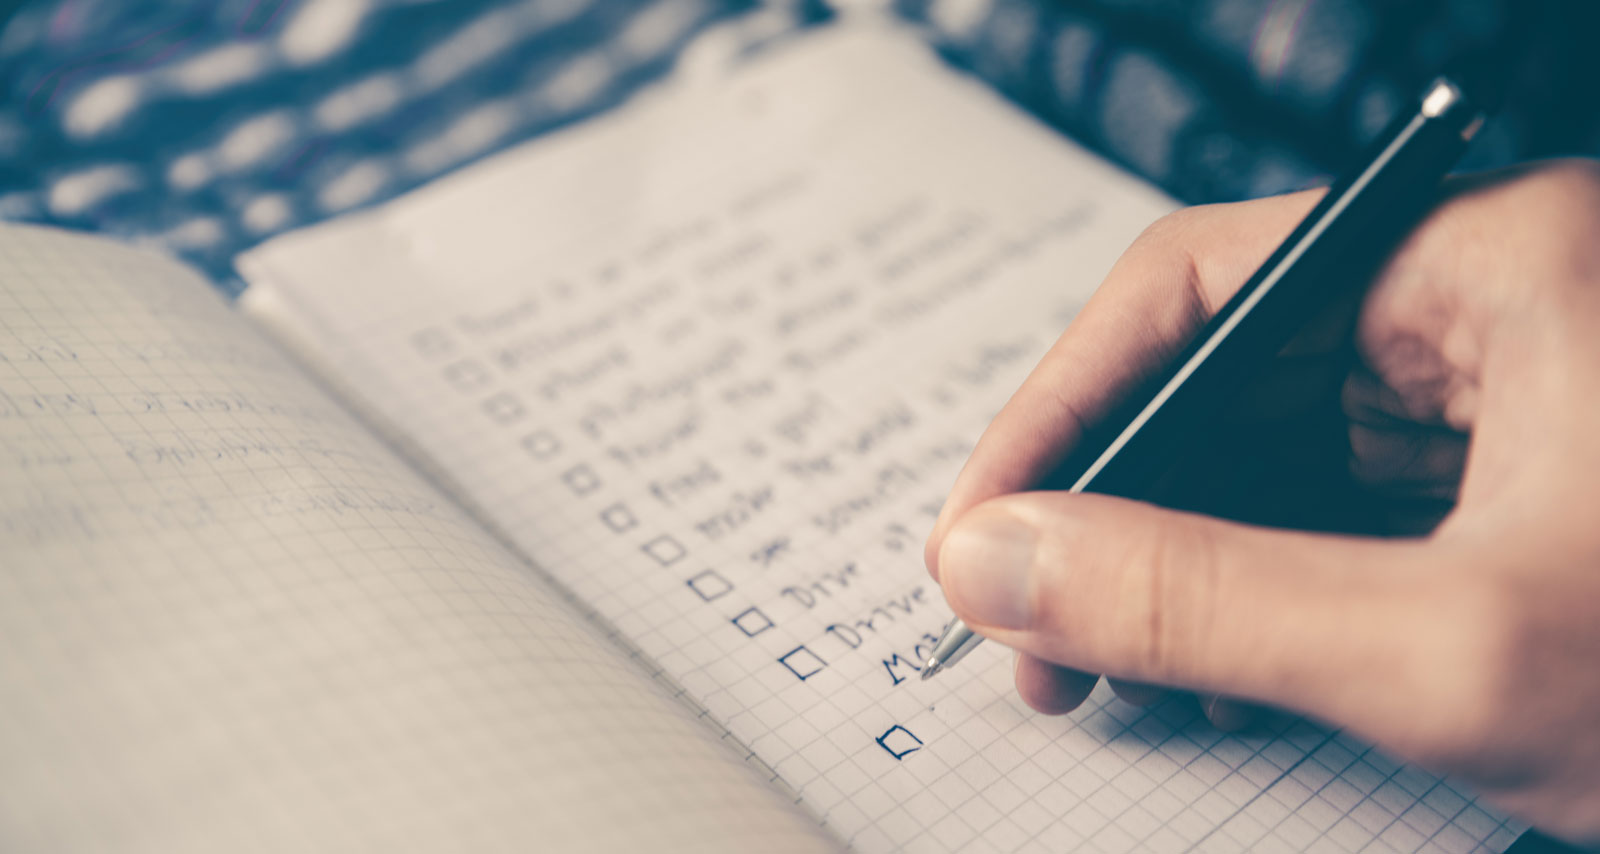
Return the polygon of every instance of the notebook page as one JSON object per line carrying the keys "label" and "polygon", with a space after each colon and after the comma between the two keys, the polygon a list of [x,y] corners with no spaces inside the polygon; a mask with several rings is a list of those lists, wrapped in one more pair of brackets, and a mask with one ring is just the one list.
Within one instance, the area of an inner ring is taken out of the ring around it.
{"label": "notebook page", "polygon": [[686,709],[565,607],[531,572],[316,389],[195,275],[167,260],[88,237],[37,228],[0,227],[0,848],[9,851],[239,851],[676,850],[833,850],[814,821],[780,797]]}
{"label": "notebook page", "polygon": [[1142,712],[1097,693],[1079,713],[1056,720],[1033,715],[1012,696],[1008,653],[990,643],[940,680],[918,682],[918,668],[949,613],[921,567],[920,545],[947,487],[981,429],[1137,232],[1173,203],[1031,122],[893,32],[843,29],[801,39],[722,82],[690,85],[495,159],[368,214],[277,240],[241,261],[254,292],[277,295],[274,317],[417,446],[511,542],[606,617],[780,773],[806,806],[861,850],[1154,851],[1269,849],[1451,851],[1504,848],[1515,832],[1451,785],[1305,722],[1286,722],[1272,735],[1221,736],[1179,702]]}

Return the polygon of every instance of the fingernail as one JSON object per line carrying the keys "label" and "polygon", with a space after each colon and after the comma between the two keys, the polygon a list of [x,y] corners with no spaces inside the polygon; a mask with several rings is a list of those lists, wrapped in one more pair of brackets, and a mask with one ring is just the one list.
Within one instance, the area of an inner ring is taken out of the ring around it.
{"label": "fingernail", "polygon": [[1001,628],[1024,628],[1031,614],[1030,581],[1036,537],[1033,527],[1007,512],[985,511],[957,522],[946,536],[940,555],[940,577],[948,596],[973,622]]}

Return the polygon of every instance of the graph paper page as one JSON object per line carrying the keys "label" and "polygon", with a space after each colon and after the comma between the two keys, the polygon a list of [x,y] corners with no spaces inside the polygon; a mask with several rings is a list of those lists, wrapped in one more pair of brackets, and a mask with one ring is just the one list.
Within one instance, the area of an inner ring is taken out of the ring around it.
{"label": "graph paper page", "polygon": [[9,851],[583,851],[828,850],[817,824],[758,777],[688,711],[531,576],[530,571],[322,394],[201,280],[169,261],[98,239],[9,225],[0,232],[0,847]]}
{"label": "graph paper page", "polygon": [[1449,785],[1304,722],[1267,736],[1222,736],[1179,702],[1144,712],[1097,695],[1078,713],[1056,720],[1029,713],[1012,695],[1008,653],[989,644],[948,675],[922,684],[917,670],[949,613],[921,566],[920,547],[945,492],[982,428],[1136,234],[1173,204],[1148,187],[1044,130],[893,32],[844,29],[806,37],[724,79],[705,72],[609,117],[497,158],[370,214],[278,240],[243,260],[263,316],[364,400],[509,540],[613,623],[774,768],[814,813],[861,850],[1222,851],[1249,847],[1453,852],[1506,846],[1514,831]]}

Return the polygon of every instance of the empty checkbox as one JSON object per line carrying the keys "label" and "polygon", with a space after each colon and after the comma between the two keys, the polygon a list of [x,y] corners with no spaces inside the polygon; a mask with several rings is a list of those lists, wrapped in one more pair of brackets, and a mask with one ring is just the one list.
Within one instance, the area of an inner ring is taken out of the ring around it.
{"label": "empty checkbox", "polygon": [[645,543],[640,549],[664,566],[670,566],[686,556],[686,549],[676,539],[669,535],[661,535]]}
{"label": "empty checkbox", "polygon": [[924,744],[922,740],[903,726],[897,724],[893,726],[882,735],[875,740],[882,748],[897,760],[901,760],[907,755],[920,749]]}
{"label": "empty checkbox", "polygon": [[627,531],[637,526],[638,522],[636,518],[625,504],[619,503],[610,506],[601,511],[600,518],[609,529],[618,533]]}
{"label": "empty checkbox", "polygon": [[522,418],[526,413],[522,403],[516,396],[509,393],[501,393],[491,397],[484,401],[483,408],[490,418],[501,424],[510,424]]}
{"label": "empty checkbox", "polygon": [[778,661],[799,679],[803,681],[815,675],[827,666],[827,662],[806,647],[802,645],[780,657]]}
{"label": "empty checkbox", "polygon": [[730,592],[734,589],[733,585],[714,570],[706,570],[688,579],[686,583],[702,600],[708,602],[713,601]]}
{"label": "empty checkbox", "polygon": [[491,376],[486,368],[477,360],[463,360],[447,365],[444,369],[444,379],[455,389],[462,392],[475,392],[484,389],[490,382]]}
{"label": "empty checkbox", "polygon": [[772,628],[775,624],[759,608],[751,607],[733,618],[731,622],[737,627],[748,637],[753,637],[768,629]]}
{"label": "empty checkbox", "polygon": [[529,434],[521,440],[521,445],[526,452],[536,459],[543,460],[548,459],[555,455],[561,448],[559,440],[547,430],[541,430]]}
{"label": "empty checkbox", "polygon": [[577,496],[585,496],[597,490],[601,485],[601,481],[588,464],[581,464],[566,471],[562,476],[563,481]]}
{"label": "empty checkbox", "polygon": [[456,349],[456,343],[452,336],[444,329],[440,327],[432,327],[415,332],[411,338],[412,345],[419,354],[431,358],[437,358],[453,354]]}

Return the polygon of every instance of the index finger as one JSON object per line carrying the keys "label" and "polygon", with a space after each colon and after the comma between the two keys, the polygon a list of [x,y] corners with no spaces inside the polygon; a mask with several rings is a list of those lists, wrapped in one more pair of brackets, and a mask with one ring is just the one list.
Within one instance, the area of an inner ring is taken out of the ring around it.
{"label": "index finger", "polygon": [[951,489],[925,547],[925,563],[936,580],[939,547],[949,526],[968,509],[993,497],[1032,488],[1122,399],[1163,367],[1238,288],[1315,204],[1323,191],[1315,190],[1247,202],[1187,208],[1166,216],[1146,230],[1113,266],[1105,281],[984,432]]}

